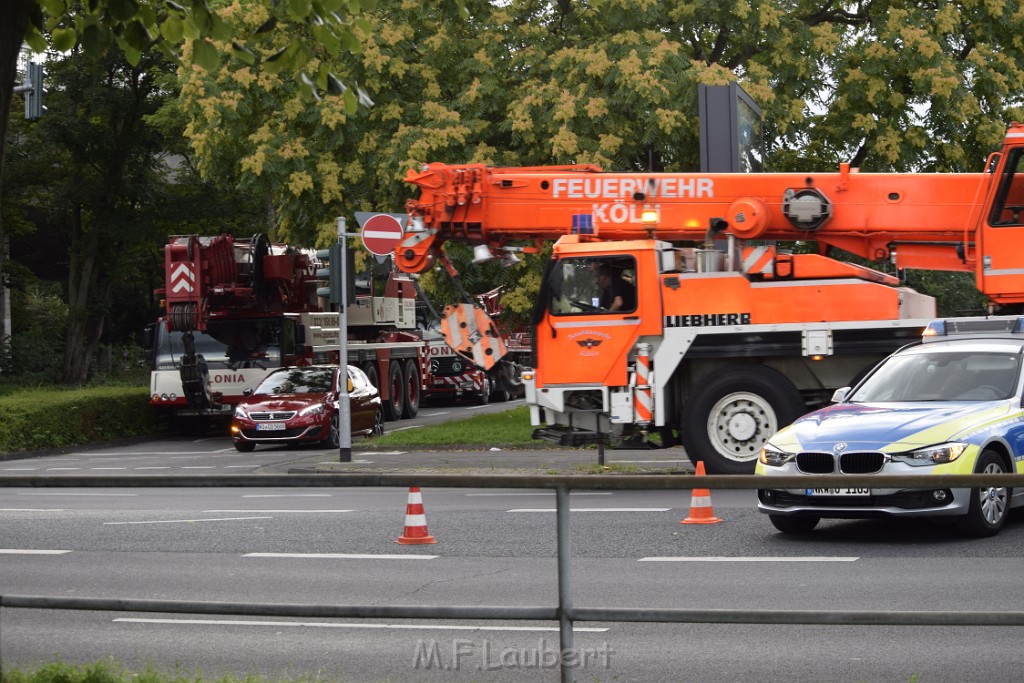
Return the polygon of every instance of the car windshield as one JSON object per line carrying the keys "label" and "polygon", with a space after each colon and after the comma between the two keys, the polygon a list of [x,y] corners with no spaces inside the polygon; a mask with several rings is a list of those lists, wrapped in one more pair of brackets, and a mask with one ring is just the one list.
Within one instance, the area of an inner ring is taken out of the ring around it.
{"label": "car windshield", "polygon": [[938,350],[899,354],[890,358],[847,398],[851,402],[873,403],[882,402],[953,401],[989,401],[1009,398],[1015,394],[1021,354],[1010,352],[956,351]]}
{"label": "car windshield", "polygon": [[291,368],[275,372],[263,380],[254,392],[256,394],[269,394],[274,395],[283,394],[326,393],[331,391],[334,369],[330,367],[302,367],[300,368]]}

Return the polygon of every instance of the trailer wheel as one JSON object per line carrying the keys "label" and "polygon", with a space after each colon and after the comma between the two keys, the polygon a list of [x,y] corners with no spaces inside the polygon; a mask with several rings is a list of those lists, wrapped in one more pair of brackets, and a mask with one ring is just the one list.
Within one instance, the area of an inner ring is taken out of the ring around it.
{"label": "trailer wheel", "polygon": [[491,394],[491,378],[485,373],[483,377],[482,387],[481,390],[471,395],[471,400],[474,405],[485,405],[489,402]]}
{"label": "trailer wheel", "polygon": [[404,383],[403,374],[400,361],[392,361],[388,363],[388,378],[389,398],[384,401],[385,416],[387,420],[392,421],[400,420],[402,418],[404,406]]}
{"label": "trailer wheel", "polygon": [[760,365],[745,365],[727,369],[700,388],[685,410],[682,421],[681,440],[692,463],[703,461],[708,474],[752,474],[761,448],[778,429],[787,425],[804,413],[806,409],[800,394],[788,379],[778,372]]}
{"label": "trailer wheel", "polygon": [[412,359],[405,360],[403,375],[404,385],[405,390],[403,416],[409,419],[416,417],[419,408],[421,395],[421,382],[419,374],[418,363]]}

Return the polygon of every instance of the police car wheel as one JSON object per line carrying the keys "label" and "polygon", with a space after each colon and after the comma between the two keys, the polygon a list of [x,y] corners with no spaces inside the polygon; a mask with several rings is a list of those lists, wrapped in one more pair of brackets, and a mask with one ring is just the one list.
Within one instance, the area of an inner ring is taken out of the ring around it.
{"label": "police car wheel", "polygon": [[769,515],[770,520],[777,530],[785,534],[805,534],[810,532],[816,527],[821,518],[814,516],[799,516]]}
{"label": "police car wheel", "polygon": [[[968,513],[957,521],[957,529],[962,535],[975,538],[993,536],[999,532],[1007,517],[1012,496],[1012,489],[1001,487],[979,487],[971,490]],[[975,473],[990,474],[999,474],[1007,472],[1005,466],[998,454],[991,450],[985,450],[980,455],[975,469]]]}

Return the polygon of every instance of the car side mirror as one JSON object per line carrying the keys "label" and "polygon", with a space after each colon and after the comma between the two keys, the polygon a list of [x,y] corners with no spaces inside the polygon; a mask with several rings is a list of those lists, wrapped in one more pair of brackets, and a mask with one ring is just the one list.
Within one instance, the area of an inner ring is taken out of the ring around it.
{"label": "car side mirror", "polygon": [[851,387],[847,386],[848,387],[844,387],[836,389],[831,399],[831,403],[839,403],[845,400],[850,393]]}
{"label": "car side mirror", "polygon": [[252,388],[245,388],[242,392],[244,396],[249,396],[253,395],[254,391]]}

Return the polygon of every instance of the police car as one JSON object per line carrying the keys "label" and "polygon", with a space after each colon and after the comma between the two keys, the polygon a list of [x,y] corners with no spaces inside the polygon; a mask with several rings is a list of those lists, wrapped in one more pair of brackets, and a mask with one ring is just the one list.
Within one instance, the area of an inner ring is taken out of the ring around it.
{"label": "police car", "polygon": [[806,415],[774,435],[762,449],[754,474],[766,477],[765,488],[758,491],[758,506],[782,533],[809,533],[822,518],[855,518],[914,516],[951,518],[964,536],[980,537],[998,534],[1011,508],[1024,503],[1024,492],[999,487],[896,489],[842,487],[836,488],[772,489],[770,478],[782,475],[915,475],[988,473],[1024,473],[1024,420],[1021,367],[1024,356],[1024,317],[958,318],[930,323],[921,341],[902,348],[878,365],[856,387],[836,390],[832,405]]}

